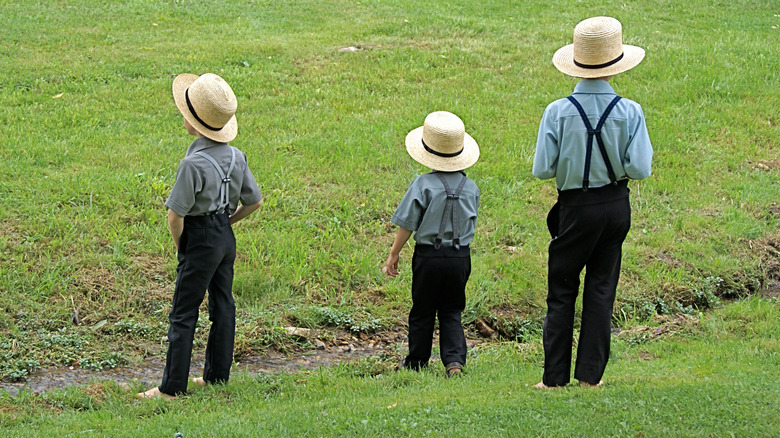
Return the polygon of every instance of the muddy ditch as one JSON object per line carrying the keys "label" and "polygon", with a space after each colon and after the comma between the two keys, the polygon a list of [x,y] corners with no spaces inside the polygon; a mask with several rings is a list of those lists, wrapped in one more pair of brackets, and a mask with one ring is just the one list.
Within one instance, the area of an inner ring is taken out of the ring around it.
{"label": "muddy ditch", "polygon": [[[285,352],[271,350],[261,355],[236,357],[233,372],[244,372],[251,375],[280,373],[334,366],[340,363],[346,363],[369,357],[382,357],[394,362],[407,350],[407,339],[405,327],[398,327],[392,330],[371,335],[361,334],[341,333],[326,342],[317,339],[313,332],[302,329],[292,335],[311,340],[313,348],[309,350],[298,349]],[[97,382],[112,381],[121,386],[144,388],[159,385],[166,360],[161,355],[144,359],[134,365],[101,370],[88,370],[77,366],[59,367],[44,367],[27,376],[24,382],[0,382],[0,392],[4,391],[15,397],[22,391],[31,391],[38,394],[48,391]],[[194,351],[190,372],[190,376],[200,376],[203,369],[204,351]],[[467,343],[470,348],[479,343],[478,335],[467,330]],[[438,345],[438,333],[434,333],[434,345]],[[438,356],[433,356],[432,363],[438,360]]]}

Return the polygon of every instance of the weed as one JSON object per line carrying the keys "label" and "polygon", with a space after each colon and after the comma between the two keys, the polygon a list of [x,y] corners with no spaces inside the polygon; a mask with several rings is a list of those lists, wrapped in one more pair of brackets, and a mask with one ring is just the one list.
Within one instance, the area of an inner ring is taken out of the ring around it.
{"label": "weed", "polygon": [[336,309],[328,307],[314,307],[312,309],[318,320],[321,324],[339,328],[344,328],[355,333],[362,332],[375,332],[384,328],[388,327],[387,322],[373,316],[362,310],[348,308],[344,309]]}
{"label": "weed", "polygon": [[29,375],[40,368],[40,364],[37,360],[31,359],[14,358],[7,354],[2,354],[0,357],[0,380],[15,381],[22,381]]}
{"label": "weed", "polygon": [[[115,322],[113,326],[113,333],[124,336],[128,335],[147,339],[159,337],[165,333],[165,328],[163,323],[158,323],[157,325],[153,325],[136,321],[132,319]],[[202,326],[200,319],[197,325]]]}
{"label": "weed", "polygon": [[112,352],[103,358],[94,358],[89,356],[81,358],[79,361],[79,367],[90,370],[98,371],[106,369],[111,369],[128,364],[127,359],[120,353],[116,352]]}

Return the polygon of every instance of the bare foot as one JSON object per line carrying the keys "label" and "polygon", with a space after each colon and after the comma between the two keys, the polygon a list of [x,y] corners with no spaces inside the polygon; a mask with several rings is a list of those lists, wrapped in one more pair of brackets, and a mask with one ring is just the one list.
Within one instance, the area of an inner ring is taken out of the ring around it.
{"label": "bare foot", "polygon": [[191,379],[192,382],[200,386],[204,386],[204,388],[207,384],[207,382],[201,377],[196,377]]}
{"label": "bare foot", "polygon": [[168,400],[172,400],[176,398],[171,395],[161,392],[158,387],[154,387],[144,392],[136,394],[138,397],[144,399],[151,399],[159,397]]}
{"label": "bare foot", "polygon": [[603,379],[602,381],[600,381],[596,384],[592,384],[587,382],[581,381],[580,382],[580,386],[585,387],[600,387],[604,385]]}
{"label": "bare foot", "polygon": [[548,386],[543,383],[543,381],[542,381],[533,386],[533,388],[540,389],[548,389],[552,390],[557,389],[560,387],[554,386]]}

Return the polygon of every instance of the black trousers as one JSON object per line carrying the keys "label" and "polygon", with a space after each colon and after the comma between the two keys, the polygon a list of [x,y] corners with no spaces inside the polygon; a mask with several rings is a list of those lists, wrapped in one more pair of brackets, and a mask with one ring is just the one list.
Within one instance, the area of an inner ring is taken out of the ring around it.
{"label": "black trousers", "polygon": [[159,391],[172,395],[186,393],[194,335],[200,307],[208,288],[209,293],[208,310],[211,323],[205,356],[204,380],[210,383],[227,382],[232,364],[235,329],[235,306],[232,294],[233,268],[236,254],[236,244],[227,213],[202,216],[188,216],[184,218],[184,229],[179,246],[176,284],[169,316],[168,347],[165,369]]}
{"label": "black trousers", "polygon": [[413,276],[412,281],[412,306],[409,316],[409,353],[405,361],[406,368],[417,369],[427,365],[431,355],[432,343],[435,321],[438,314],[440,334],[440,348],[442,362],[446,365],[453,362],[465,364],[467,347],[461,320],[461,315],[465,307],[465,287],[471,272],[470,252],[467,245],[456,250],[452,247],[442,247],[437,250],[431,245],[416,245],[412,263]]}
{"label": "black trousers", "polygon": [[543,328],[543,342],[545,357],[543,383],[548,386],[564,386],[570,379],[575,303],[579,292],[580,274],[585,267],[581,325],[574,376],[579,381],[597,384],[603,375],[609,357],[612,313],[620,270],[623,242],[629,230],[631,214],[628,191],[624,181],[618,186],[610,186],[584,191],[572,190],[560,193],[558,217],[550,220],[552,234],[557,236],[550,242],[549,250],[547,312]]}

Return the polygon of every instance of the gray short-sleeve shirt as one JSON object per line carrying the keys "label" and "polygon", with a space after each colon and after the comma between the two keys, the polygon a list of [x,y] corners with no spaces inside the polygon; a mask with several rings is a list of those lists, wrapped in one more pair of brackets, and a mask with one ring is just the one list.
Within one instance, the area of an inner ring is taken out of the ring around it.
{"label": "gray short-sleeve shirt", "polygon": [[[417,177],[410,185],[403,199],[390,220],[399,227],[415,232],[413,237],[417,244],[434,245],[444,212],[447,198],[444,186],[435,173],[431,172]],[[473,240],[479,203],[480,192],[475,182],[467,178],[457,203],[460,240],[461,245],[467,245]],[[451,189],[455,191],[464,174],[460,172],[441,172]],[[451,246],[453,242],[453,229],[451,217],[446,222],[445,232],[442,241],[442,246]]]}
{"label": "gray short-sleeve shirt", "polygon": [[[201,151],[206,153],[216,160],[225,173],[229,169],[231,158],[231,146],[225,143],[216,142],[205,137],[200,137],[189,146],[184,159],[181,160],[177,171],[176,180],[169,196],[165,203],[166,207],[181,216],[196,216],[211,213],[218,210],[221,179],[215,167],[205,158],[194,153]],[[231,212],[236,210],[239,203],[249,205],[255,204],[260,201],[262,197],[255,179],[248,165],[246,155],[236,148],[232,148],[236,150],[234,168],[230,175],[229,198]]]}

